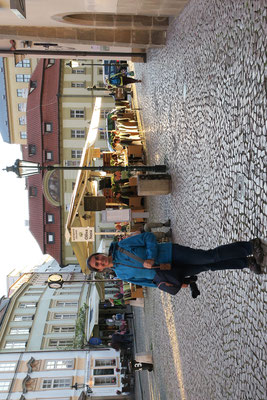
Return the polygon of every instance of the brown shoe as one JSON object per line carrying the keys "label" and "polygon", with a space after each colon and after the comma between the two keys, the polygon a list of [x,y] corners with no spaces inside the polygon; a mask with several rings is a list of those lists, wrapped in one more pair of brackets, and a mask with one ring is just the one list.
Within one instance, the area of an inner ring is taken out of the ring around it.
{"label": "brown shoe", "polygon": [[247,259],[248,263],[248,267],[250,270],[251,271],[255,273],[256,274],[262,274],[262,270],[260,265],[258,264],[257,263],[255,258],[253,257],[248,257]]}
{"label": "brown shoe", "polygon": [[258,264],[262,264],[264,257],[264,253],[262,248],[261,241],[259,238],[255,238],[255,239],[250,240],[250,242],[252,245],[253,256]]}

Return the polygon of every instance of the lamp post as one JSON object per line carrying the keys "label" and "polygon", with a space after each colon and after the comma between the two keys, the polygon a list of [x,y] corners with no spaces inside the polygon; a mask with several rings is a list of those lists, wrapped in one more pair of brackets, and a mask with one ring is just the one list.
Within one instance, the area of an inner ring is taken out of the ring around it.
{"label": "lamp post", "polygon": [[122,67],[126,67],[129,65],[126,63],[122,63],[114,62],[102,64],[100,63],[86,63],[80,62],[73,60],[70,61],[65,63],[65,65],[70,67],[71,68],[77,68],[80,66],[102,66],[102,67],[106,66],[117,65]]}
{"label": "lamp post", "polygon": [[47,283],[48,283],[49,288],[54,289],[58,289],[62,288],[62,287],[65,282],[69,284],[70,282],[77,283],[86,283],[105,282],[112,282],[121,281],[121,279],[95,279],[81,280],[69,281],[65,281],[63,280],[63,276],[60,274],[52,274],[50,275],[49,275]]}
{"label": "lamp post", "polygon": [[167,169],[166,165],[144,166],[101,166],[103,167],[95,166],[70,166],[50,165],[44,166],[37,162],[26,161],[17,159],[13,166],[7,167],[4,169],[8,172],[14,172],[19,177],[25,177],[38,174],[42,171],[65,170],[78,170],[101,171],[107,172],[126,171],[132,171],[155,172],[164,173]]}

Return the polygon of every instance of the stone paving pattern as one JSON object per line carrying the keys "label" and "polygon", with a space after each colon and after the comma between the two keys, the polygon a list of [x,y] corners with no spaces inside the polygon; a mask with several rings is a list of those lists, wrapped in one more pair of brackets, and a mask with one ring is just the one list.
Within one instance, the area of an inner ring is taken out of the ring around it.
{"label": "stone paving pattern", "polygon": [[[267,239],[267,122],[266,118],[267,88],[266,70],[267,64],[267,22],[267,2],[258,0],[192,0],[179,17],[170,21],[166,48],[149,50],[147,64],[135,64],[137,78],[142,80],[137,89],[146,135],[149,165],[167,162],[172,178],[173,187],[171,195],[152,198],[148,201],[151,221],[171,219],[174,241],[192,247],[209,248],[237,240],[248,239],[258,236]],[[137,330],[137,345],[139,351],[152,349],[156,369],[149,377],[147,371],[140,375],[144,386],[153,385],[149,398],[165,400],[180,400],[179,385],[171,347],[172,337],[177,335],[182,363],[183,379],[187,400],[263,400],[267,398],[266,378],[267,374],[266,361],[266,275],[256,276],[245,270],[202,274],[199,279],[201,297],[193,301],[187,288],[174,297],[163,295],[157,289],[148,289],[145,301],[144,328]],[[175,326],[169,339],[167,329],[164,307],[173,312]],[[136,315],[142,313],[138,308]]]}

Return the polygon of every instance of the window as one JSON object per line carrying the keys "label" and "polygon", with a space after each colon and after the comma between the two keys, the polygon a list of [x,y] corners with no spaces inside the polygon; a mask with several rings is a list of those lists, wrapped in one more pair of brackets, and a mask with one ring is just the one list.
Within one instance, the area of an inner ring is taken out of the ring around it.
{"label": "window", "polygon": [[53,244],[54,242],[55,244],[55,234],[52,232],[47,232],[47,243]]}
{"label": "window", "polygon": [[97,70],[98,75],[103,75],[103,67],[98,68],[98,72]]}
{"label": "window", "polygon": [[113,110],[110,109],[102,109],[100,112],[100,118],[106,118],[108,114]]}
{"label": "window", "polygon": [[73,326],[53,326],[52,328],[52,332],[57,333],[70,333],[75,332],[75,327]]}
{"label": "window", "polygon": [[85,88],[85,82],[71,82],[71,87],[74,88]]}
{"label": "window", "polygon": [[30,328],[11,328],[10,331],[10,335],[18,335],[16,334],[20,335],[20,334],[24,335],[29,334],[30,330]]}
{"label": "window", "polygon": [[26,112],[26,107],[27,103],[25,102],[21,103],[19,103],[18,106],[18,111],[25,112]]}
{"label": "window", "polygon": [[106,368],[99,369],[101,368],[98,369],[94,369],[93,371],[93,375],[114,375],[114,369],[112,368],[106,369],[108,368],[104,369]]}
{"label": "window", "polygon": [[32,197],[37,197],[38,192],[37,187],[33,186],[30,186],[29,189],[29,196]]}
{"label": "window", "polygon": [[34,316],[35,315],[15,315],[14,317],[14,321],[18,322],[23,321],[29,321],[33,320]]}
{"label": "window", "polygon": [[30,80],[30,74],[16,74],[16,82],[29,82]]}
{"label": "window", "polygon": [[72,182],[72,190],[74,190],[75,186],[75,182]]}
{"label": "window", "polygon": [[56,378],[52,379],[43,379],[42,386],[43,389],[60,388],[70,388],[72,383],[72,378]]}
{"label": "window", "polygon": [[85,138],[85,130],[83,129],[72,129],[71,132],[71,138]]}
{"label": "window", "polygon": [[116,385],[116,377],[114,376],[112,377],[98,377],[94,378],[94,385],[97,386],[103,386]]}
{"label": "window", "polygon": [[49,223],[54,223],[55,221],[54,214],[50,213],[47,213],[46,216],[46,221],[49,225]]}
{"label": "window", "polygon": [[75,319],[77,318],[77,314],[69,314],[59,313],[55,313],[54,315],[54,319],[59,320],[71,319]]}
{"label": "window", "polygon": [[19,117],[19,124],[22,125],[26,125],[27,121],[26,120],[26,114],[25,116]]}
{"label": "window", "polygon": [[48,370],[55,369],[73,369],[74,364],[73,360],[48,360],[50,361],[46,361],[46,366],[44,367]]}
{"label": "window", "polygon": [[46,68],[48,68],[52,67],[55,63],[55,59],[48,59]]}
{"label": "window", "polygon": [[73,340],[71,339],[50,339],[49,342],[49,347],[63,347],[72,346],[73,344]]}
{"label": "window", "polygon": [[75,159],[75,161],[71,160],[65,160],[64,164],[66,165],[64,166],[78,166],[80,165],[80,161],[76,161]]}
{"label": "window", "polygon": [[72,74],[85,74],[85,68],[80,68],[78,69],[72,69]]}
{"label": "window", "polygon": [[27,132],[25,131],[20,131],[20,138],[23,139],[27,139]]}
{"label": "window", "polygon": [[46,123],[44,123],[44,129],[46,133],[51,133],[52,131],[52,123],[50,122]]}
{"label": "window", "polygon": [[0,372],[15,371],[16,363],[17,362],[1,362],[0,365]]}
{"label": "window", "polygon": [[25,349],[26,347],[26,341],[7,341],[5,345],[5,349]]}
{"label": "window", "polygon": [[26,308],[35,308],[37,303],[35,302],[22,302],[21,304],[20,302],[18,307],[21,308],[25,309]]}
{"label": "window", "polygon": [[19,62],[15,65],[17,67],[30,68],[31,64],[31,61],[29,59],[25,59]]}
{"label": "window", "polygon": [[33,286],[28,288],[27,290],[30,291],[36,291],[37,293],[37,291],[41,293],[45,290],[44,289],[43,287],[36,287],[35,285]]}
{"label": "window", "polygon": [[51,151],[45,151],[45,159],[48,161],[53,160],[53,152]]}
{"label": "window", "polygon": [[75,158],[78,159],[76,158],[80,159],[82,155],[82,150],[71,150],[71,158]]}
{"label": "window", "polygon": [[114,359],[98,359],[96,360],[95,361],[95,366],[115,366],[116,364],[116,360]]}
{"label": "window", "polygon": [[24,89],[17,89],[17,97],[24,97]]}
{"label": "window", "polygon": [[71,110],[70,111],[70,117],[73,118],[84,118],[85,116],[84,109],[73,109]]}
{"label": "window", "polygon": [[30,144],[28,146],[28,150],[29,156],[35,155],[36,153],[36,145]]}
{"label": "window", "polygon": [[106,139],[106,135],[104,131],[100,131],[99,134],[100,132],[100,140],[105,140]]}
{"label": "window", "polygon": [[76,307],[78,306],[78,302],[76,301],[70,302],[72,301],[57,301],[56,303],[56,307]]}
{"label": "window", "polygon": [[11,380],[0,380],[0,392],[4,392],[8,391],[11,383]]}

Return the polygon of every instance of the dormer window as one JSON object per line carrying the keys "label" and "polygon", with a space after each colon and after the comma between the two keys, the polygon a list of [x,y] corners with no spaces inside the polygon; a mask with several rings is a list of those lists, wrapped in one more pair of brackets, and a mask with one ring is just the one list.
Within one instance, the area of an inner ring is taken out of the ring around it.
{"label": "dormer window", "polygon": [[55,243],[55,234],[52,232],[47,232],[47,242],[48,244],[52,244]]}
{"label": "dormer window", "polygon": [[30,186],[29,189],[29,196],[32,197],[37,197],[37,192],[38,194],[37,187],[33,186]]}
{"label": "dormer window", "polygon": [[29,145],[28,146],[28,150],[29,156],[35,155],[36,153],[36,145],[31,144]]}
{"label": "dormer window", "polygon": [[55,63],[55,59],[48,59],[47,63],[46,68],[48,68],[52,67]]}
{"label": "dormer window", "polygon": [[53,159],[53,152],[51,151],[45,151],[45,159],[48,161],[52,161]]}
{"label": "dormer window", "polygon": [[29,94],[31,94],[37,87],[37,81],[32,81],[31,79],[30,83]]}
{"label": "dormer window", "polygon": [[52,123],[50,122],[46,122],[48,123],[44,123],[44,131],[47,133],[51,133],[53,129],[52,130],[53,126],[52,128]]}

